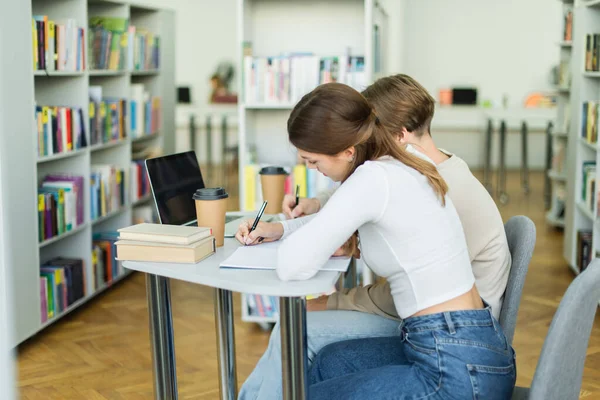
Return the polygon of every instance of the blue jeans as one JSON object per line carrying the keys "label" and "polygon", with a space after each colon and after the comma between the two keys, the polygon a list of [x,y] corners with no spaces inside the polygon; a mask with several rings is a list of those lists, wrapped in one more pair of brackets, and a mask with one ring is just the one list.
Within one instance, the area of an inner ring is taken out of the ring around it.
{"label": "blue jeans", "polygon": [[431,400],[446,399],[510,399],[516,379],[516,367],[514,351],[508,343],[498,322],[488,308],[477,310],[448,312],[409,318],[400,323],[401,332],[400,336],[358,339],[330,344],[322,349],[314,360],[309,373],[310,400],[331,399],[424,399]]}
{"label": "blue jeans", "polygon": [[[320,311],[307,313],[307,347],[309,366],[316,355],[323,347],[329,344],[345,340],[374,337],[387,337],[401,334],[398,328],[399,321],[390,319],[367,313],[352,311]],[[238,400],[275,400],[282,399],[282,376],[280,336],[279,323],[277,323],[272,331],[267,349],[248,378],[240,389]]]}

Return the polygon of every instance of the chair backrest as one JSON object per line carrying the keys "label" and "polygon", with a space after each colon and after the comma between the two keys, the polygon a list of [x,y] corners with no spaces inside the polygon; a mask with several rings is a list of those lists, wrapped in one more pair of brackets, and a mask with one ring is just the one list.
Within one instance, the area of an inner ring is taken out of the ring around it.
{"label": "chair backrest", "polygon": [[575,400],[579,398],[586,354],[595,316],[600,298],[600,259],[594,259],[589,265],[569,286],[561,302],[549,328],[536,369],[529,394],[529,400]]}
{"label": "chair backrest", "polygon": [[536,227],[532,220],[525,216],[521,215],[511,217],[505,224],[505,230],[507,237],[508,245],[512,260],[512,264],[499,318],[499,322],[502,327],[509,344],[512,345],[517,320],[517,316],[522,294],[525,279],[536,242]]}

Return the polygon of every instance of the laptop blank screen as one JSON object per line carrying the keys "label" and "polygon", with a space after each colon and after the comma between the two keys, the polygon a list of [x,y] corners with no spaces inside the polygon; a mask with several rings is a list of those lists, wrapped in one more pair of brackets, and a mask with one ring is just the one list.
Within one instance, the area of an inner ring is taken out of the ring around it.
{"label": "laptop blank screen", "polygon": [[146,165],[161,223],[175,225],[184,225],[196,219],[195,208],[195,203],[192,197],[197,189],[204,188],[204,184],[195,152],[190,151],[146,160]]}

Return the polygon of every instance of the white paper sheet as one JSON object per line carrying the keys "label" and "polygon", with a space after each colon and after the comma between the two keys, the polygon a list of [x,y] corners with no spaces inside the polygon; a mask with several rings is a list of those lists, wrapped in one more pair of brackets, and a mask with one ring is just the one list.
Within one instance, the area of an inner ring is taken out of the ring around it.
{"label": "white paper sheet", "polygon": [[[274,242],[266,243],[250,246],[241,246],[229,257],[220,264],[220,268],[264,269],[269,270],[275,270],[277,263],[277,252],[280,242]],[[319,270],[330,271],[339,271],[343,272],[347,270],[349,263],[349,258],[345,257],[333,257]]]}

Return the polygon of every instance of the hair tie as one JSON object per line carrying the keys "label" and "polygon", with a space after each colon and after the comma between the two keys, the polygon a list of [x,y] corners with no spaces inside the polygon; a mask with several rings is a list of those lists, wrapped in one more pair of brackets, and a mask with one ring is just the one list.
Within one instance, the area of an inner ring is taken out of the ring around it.
{"label": "hair tie", "polygon": [[376,117],[375,120],[375,124],[380,124],[380,121],[378,117]]}

